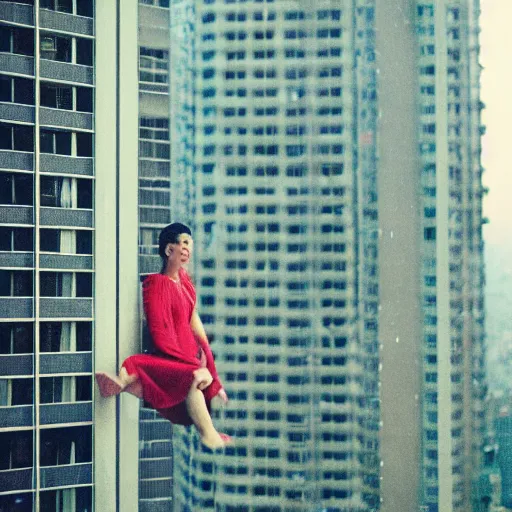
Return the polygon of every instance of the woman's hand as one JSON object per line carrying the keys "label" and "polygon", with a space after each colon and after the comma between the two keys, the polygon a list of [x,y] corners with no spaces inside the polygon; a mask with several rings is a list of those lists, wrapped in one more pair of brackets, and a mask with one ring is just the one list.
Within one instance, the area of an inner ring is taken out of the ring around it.
{"label": "woman's hand", "polygon": [[217,395],[223,402],[225,404],[227,404],[228,400],[228,397],[226,391],[225,392],[224,388],[221,388]]}
{"label": "woman's hand", "polygon": [[194,377],[193,386],[202,391],[208,387],[212,382],[213,378],[210,372],[207,368],[199,368],[193,372]]}

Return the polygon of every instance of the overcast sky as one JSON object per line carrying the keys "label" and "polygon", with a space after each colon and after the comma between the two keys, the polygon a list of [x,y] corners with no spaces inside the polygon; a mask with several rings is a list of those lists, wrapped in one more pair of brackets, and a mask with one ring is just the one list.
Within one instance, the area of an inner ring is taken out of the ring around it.
{"label": "overcast sky", "polygon": [[480,36],[481,52],[480,63],[484,66],[481,83],[481,97],[487,108],[483,111],[483,123],[488,129],[483,138],[483,158],[482,163],[486,170],[483,176],[484,185],[489,187],[490,191],[484,202],[484,214],[492,221],[484,229],[485,239],[489,244],[512,248],[512,161],[511,156],[512,144],[512,60],[510,48],[512,47],[512,0],[481,0],[481,32]]}

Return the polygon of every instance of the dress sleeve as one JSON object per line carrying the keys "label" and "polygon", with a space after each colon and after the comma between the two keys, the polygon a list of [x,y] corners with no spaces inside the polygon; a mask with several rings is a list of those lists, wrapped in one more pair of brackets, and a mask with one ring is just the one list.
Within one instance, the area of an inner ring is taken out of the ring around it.
{"label": "dress sleeve", "polygon": [[198,368],[199,364],[196,358],[191,357],[184,353],[180,346],[177,335],[169,304],[170,297],[170,293],[168,285],[164,278],[158,275],[149,276],[144,282],[143,287],[143,297],[144,309],[147,321],[148,328],[151,335],[154,347],[157,351],[166,354],[186,363],[189,363]]}

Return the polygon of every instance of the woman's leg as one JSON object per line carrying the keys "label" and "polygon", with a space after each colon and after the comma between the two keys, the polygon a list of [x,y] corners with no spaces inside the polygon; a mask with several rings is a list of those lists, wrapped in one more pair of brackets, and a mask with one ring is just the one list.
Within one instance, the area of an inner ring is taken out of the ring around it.
{"label": "woman's leg", "polygon": [[104,397],[114,396],[124,391],[132,394],[139,398],[142,398],[142,387],[136,375],[129,375],[124,367],[122,367],[117,377],[114,377],[102,372],[96,372],[96,379],[100,390],[100,394]]}
{"label": "woman's leg", "polygon": [[188,412],[201,437],[201,442],[210,449],[215,449],[224,447],[229,441],[226,436],[224,438],[216,431],[207,408],[205,398],[202,391],[197,388],[194,383],[191,387],[186,400],[186,404]]}

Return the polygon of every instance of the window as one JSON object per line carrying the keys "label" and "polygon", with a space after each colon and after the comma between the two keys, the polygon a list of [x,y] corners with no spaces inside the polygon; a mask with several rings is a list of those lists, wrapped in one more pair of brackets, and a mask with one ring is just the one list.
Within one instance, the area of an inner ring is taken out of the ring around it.
{"label": "window", "polygon": [[[41,105],[46,107],[69,110],[73,110],[73,100],[74,88],[69,86],[59,86],[51,84],[41,83]],[[80,88],[79,89],[91,92],[91,103],[92,101],[92,89]],[[92,103],[91,108],[90,112],[92,112]]]}
{"label": "window", "polygon": [[61,12],[72,14],[73,12],[73,0],[40,0],[40,7],[44,9],[49,9]]}
{"label": "window", "polygon": [[34,56],[34,31],[33,29],[18,27],[13,27],[2,25],[0,27],[0,52],[5,52],[21,55]]}
{"label": "window", "polygon": [[0,172],[0,204],[5,205],[33,205],[33,174],[12,173]]}
{"label": "window", "polygon": [[0,270],[0,296],[5,297],[32,297],[33,293],[33,272],[30,270]]}
{"label": "window", "polygon": [[29,252],[33,251],[33,228],[19,228],[0,226],[0,251],[19,252]]}
{"label": "window", "polygon": [[46,429],[40,431],[40,462],[41,466],[53,466],[84,463],[92,461],[92,428],[89,426],[80,426],[78,427],[70,427]]}
{"label": "window", "polygon": [[33,344],[34,340],[33,329],[33,323],[29,322],[11,323],[0,322],[0,354],[30,354],[34,352]]}
{"label": "window", "polygon": [[0,149],[30,152],[34,152],[33,126],[18,125],[5,123],[0,123]]}
{"label": "window", "polygon": [[168,84],[169,59],[168,51],[159,49],[140,47],[139,58],[139,80],[142,82],[157,84]]}
{"label": "window", "polygon": [[48,176],[41,176],[41,206],[69,208],[79,208],[92,209],[92,180],[75,178],[67,178]]}
{"label": "window", "polygon": [[92,297],[92,273],[53,272],[43,271],[40,274],[40,292],[42,297]]}
{"label": "window", "polygon": [[22,468],[28,468],[33,467],[33,432],[29,431],[22,431],[18,432],[0,432],[0,444],[3,448],[0,452],[0,470],[6,470]]}
{"label": "window", "polygon": [[5,76],[0,75],[0,102],[6,102],[17,103],[21,104],[34,105],[34,84],[33,80],[29,79]]}
{"label": "window", "polygon": [[48,252],[72,254],[77,254],[92,255],[92,250],[93,231],[84,230],[70,230],[48,229],[41,229],[40,250],[43,252]]}

